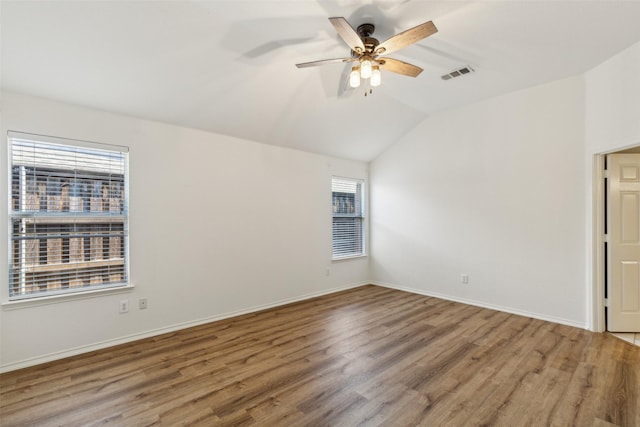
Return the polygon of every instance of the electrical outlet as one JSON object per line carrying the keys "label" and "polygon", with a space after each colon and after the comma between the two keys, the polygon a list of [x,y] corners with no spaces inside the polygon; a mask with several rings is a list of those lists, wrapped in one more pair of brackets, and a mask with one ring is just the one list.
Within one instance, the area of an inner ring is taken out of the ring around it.
{"label": "electrical outlet", "polygon": [[464,284],[468,284],[469,282],[469,275],[467,274],[462,274],[461,277],[461,282]]}
{"label": "electrical outlet", "polygon": [[139,308],[140,310],[145,309],[147,309],[147,299],[145,298],[140,298],[139,301]]}
{"label": "electrical outlet", "polygon": [[129,312],[129,301],[127,300],[121,300],[119,304],[119,312],[121,313],[125,313]]}

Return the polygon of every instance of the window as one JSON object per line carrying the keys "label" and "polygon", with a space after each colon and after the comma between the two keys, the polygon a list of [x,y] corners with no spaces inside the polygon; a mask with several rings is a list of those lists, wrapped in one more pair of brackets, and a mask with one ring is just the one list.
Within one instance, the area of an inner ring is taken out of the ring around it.
{"label": "window", "polygon": [[347,257],[360,256],[365,255],[364,232],[364,211],[363,190],[364,182],[361,180],[334,177],[332,178],[333,220],[333,259],[338,259]]}
{"label": "window", "polygon": [[10,132],[8,136],[10,151],[10,234],[9,297],[13,300],[127,285],[128,280],[128,149],[124,147],[105,146],[91,143]]}

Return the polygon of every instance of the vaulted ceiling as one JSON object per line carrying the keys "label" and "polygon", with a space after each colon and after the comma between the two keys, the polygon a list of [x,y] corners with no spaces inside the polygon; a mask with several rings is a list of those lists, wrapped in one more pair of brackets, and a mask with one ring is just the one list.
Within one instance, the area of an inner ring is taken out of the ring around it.
{"label": "vaulted ceiling", "polygon": [[[259,142],[364,161],[371,160],[431,114],[507,92],[582,73],[640,40],[640,1],[381,1],[315,0],[279,1],[264,0],[170,1],[1,1],[1,63],[2,89],[238,137]],[[416,79],[384,72],[382,85],[366,98],[358,89],[340,95],[339,87],[347,66],[339,64],[297,70],[295,63],[348,56],[348,49],[326,18],[343,15],[355,27],[366,22],[376,25],[375,37],[382,41],[396,33],[432,19],[440,32],[392,55],[425,69]],[[445,81],[439,76],[468,64],[476,72],[461,78]]]}

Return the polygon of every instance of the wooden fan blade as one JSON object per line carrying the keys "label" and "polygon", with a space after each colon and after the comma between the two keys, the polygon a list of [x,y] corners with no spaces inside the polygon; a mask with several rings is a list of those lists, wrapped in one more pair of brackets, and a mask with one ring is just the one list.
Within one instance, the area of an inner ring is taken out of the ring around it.
{"label": "wooden fan blade", "polygon": [[385,58],[377,61],[384,70],[389,71],[403,75],[412,77],[416,77],[424,70],[421,68],[416,66],[396,59],[390,58]]}
{"label": "wooden fan blade", "polygon": [[334,58],[336,59],[331,59],[321,60],[303,63],[296,64],[297,69],[298,68],[302,68],[318,66],[327,64],[336,63],[343,63],[352,62],[355,60],[352,58]]}
{"label": "wooden fan blade", "polygon": [[365,51],[365,47],[359,35],[348,22],[344,17],[334,17],[328,18],[340,36],[350,48],[357,53],[361,53]]}
{"label": "wooden fan blade", "polygon": [[427,22],[402,32],[386,40],[377,46],[375,53],[377,55],[389,54],[390,53],[398,50],[415,43],[437,32],[438,30],[431,20]]}

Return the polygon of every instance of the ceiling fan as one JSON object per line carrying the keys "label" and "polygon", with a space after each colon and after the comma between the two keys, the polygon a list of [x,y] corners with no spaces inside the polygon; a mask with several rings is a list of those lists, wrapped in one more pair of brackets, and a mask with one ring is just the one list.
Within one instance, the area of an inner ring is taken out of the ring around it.
{"label": "ceiling fan", "polygon": [[372,36],[376,27],[372,24],[365,23],[354,29],[344,17],[331,17],[330,21],[340,36],[351,49],[351,57],[321,60],[296,64],[296,67],[301,68],[311,67],[334,63],[358,63],[351,68],[348,81],[351,88],[359,87],[362,79],[369,79],[369,86],[374,87],[379,86],[381,82],[380,67],[384,70],[411,77],[416,77],[424,70],[420,67],[395,59],[384,56],[401,49],[432,35],[438,31],[433,22],[429,21],[395,35],[381,43]]}

